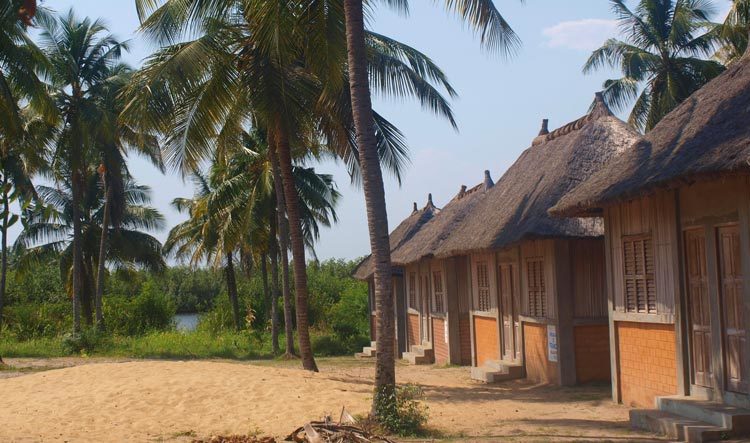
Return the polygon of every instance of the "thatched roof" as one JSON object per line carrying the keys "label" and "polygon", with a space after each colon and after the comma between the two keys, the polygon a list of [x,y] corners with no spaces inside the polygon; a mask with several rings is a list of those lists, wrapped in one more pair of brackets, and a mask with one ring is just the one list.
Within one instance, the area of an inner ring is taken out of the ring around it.
{"label": "thatched roof", "polygon": [[617,158],[559,202],[551,211],[556,215],[598,215],[604,206],[652,192],[658,188],[668,188],[721,175],[750,172],[750,56],[747,52],[742,58],[729,66],[727,70],[692,95],[659,122],[646,136],[624,155]]}
{"label": "thatched roof", "polygon": [[614,116],[598,93],[594,103],[588,115],[548,133],[545,126],[532,144],[473,208],[469,217],[464,217],[461,223],[451,227],[451,232],[432,253],[442,257],[473,251],[503,248],[527,238],[602,236],[603,228],[600,220],[579,218],[567,219],[554,219],[546,213],[559,199],[597,171],[603,165],[635,142],[640,136],[623,122]]}
{"label": "thatched roof", "polygon": [[494,185],[489,171],[485,171],[485,177],[483,182],[469,189],[465,186],[461,186],[460,190],[456,196],[447,204],[411,238],[394,251],[391,258],[393,263],[397,265],[404,265],[418,261],[423,258],[432,256],[452,234],[456,228],[465,222],[465,218],[472,216],[474,208]]}
{"label": "thatched roof", "polygon": [[[418,233],[421,228],[441,211],[433,205],[432,196],[430,193],[427,204],[419,210],[415,202],[412,213],[397,226],[390,234],[390,245],[392,254],[402,245]],[[369,254],[357,266],[353,274],[354,278],[362,280],[368,279],[374,272],[374,264]]]}

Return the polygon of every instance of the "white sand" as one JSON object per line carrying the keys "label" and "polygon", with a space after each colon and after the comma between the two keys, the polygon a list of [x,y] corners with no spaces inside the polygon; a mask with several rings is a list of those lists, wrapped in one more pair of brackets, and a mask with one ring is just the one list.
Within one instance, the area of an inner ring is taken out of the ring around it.
{"label": "white sand", "polygon": [[[179,441],[189,439],[185,434],[201,436],[255,433],[266,435],[284,436],[307,421],[319,419],[326,413],[337,415],[343,405],[353,414],[367,412],[371,394],[372,364],[325,367],[318,374],[292,369],[217,361],[131,361],[86,364],[0,380],[0,441]],[[627,408],[610,403],[603,388],[540,388],[520,383],[505,384],[497,387],[471,383],[466,367],[445,369],[399,366],[399,382],[420,382],[426,389],[432,426],[455,435],[485,436],[490,440],[516,435],[515,441],[548,441],[580,436],[638,441],[645,440],[627,429]]]}

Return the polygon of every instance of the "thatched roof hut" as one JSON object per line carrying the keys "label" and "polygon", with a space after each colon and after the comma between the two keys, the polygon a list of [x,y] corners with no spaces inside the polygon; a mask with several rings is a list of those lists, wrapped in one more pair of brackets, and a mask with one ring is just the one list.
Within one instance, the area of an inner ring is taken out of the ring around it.
{"label": "thatched roof hut", "polygon": [[451,227],[451,235],[444,239],[432,253],[440,258],[472,251],[503,248],[528,238],[563,237],[574,238],[604,235],[601,220],[581,218],[557,219],[548,215],[548,210],[557,203],[559,199],[597,171],[607,162],[633,144],[640,137],[635,131],[613,115],[598,93],[589,113],[581,118],[551,132],[544,127],[532,144],[473,208],[471,217],[464,217],[460,224]]}
{"label": "thatched roof hut", "polygon": [[432,257],[442,244],[453,232],[456,228],[462,224],[467,216],[471,216],[476,205],[494,185],[489,171],[485,171],[485,177],[483,182],[469,189],[462,185],[457,195],[447,204],[427,223],[420,229],[418,233],[402,244],[392,255],[392,263],[400,265],[404,265],[418,261],[423,258]]}
{"label": "thatched roof hut", "polygon": [[747,52],[741,59],[729,66],[727,70],[692,95],[666,116],[638,143],[624,155],[618,157],[563,199],[551,210],[554,215],[601,215],[603,205],[629,200],[635,197],[645,195],[658,188],[669,188],[722,175],[750,172],[750,57]]}
{"label": "thatched roof hut", "polygon": [[[419,232],[421,228],[435,216],[440,210],[433,203],[431,194],[429,194],[427,204],[419,210],[415,201],[412,213],[397,226],[390,234],[391,253],[394,254],[395,251]],[[374,266],[370,254],[359,263],[353,274],[356,279],[365,280],[369,278],[374,272]]]}

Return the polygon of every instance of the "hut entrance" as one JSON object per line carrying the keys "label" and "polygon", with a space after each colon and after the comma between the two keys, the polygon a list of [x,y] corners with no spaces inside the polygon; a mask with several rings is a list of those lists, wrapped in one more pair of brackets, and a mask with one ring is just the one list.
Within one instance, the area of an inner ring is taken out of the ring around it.
{"label": "hut entrance", "polygon": [[692,384],[712,390],[716,396],[723,397],[723,392],[750,393],[748,381],[748,370],[745,360],[746,332],[742,299],[742,280],[741,255],[738,225],[732,224],[707,229],[701,228],[685,231],[685,267],[689,313],[690,351]]}
{"label": "hut entrance", "polygon": [[511,361],[518,359],[520,355],[520,325],[518,315],[519,302],[517,298],[515,283],[513,280],[513,265],[508,263],[503,263],[498,266],[498,283],[502,321],[502,339],[503,359]]}

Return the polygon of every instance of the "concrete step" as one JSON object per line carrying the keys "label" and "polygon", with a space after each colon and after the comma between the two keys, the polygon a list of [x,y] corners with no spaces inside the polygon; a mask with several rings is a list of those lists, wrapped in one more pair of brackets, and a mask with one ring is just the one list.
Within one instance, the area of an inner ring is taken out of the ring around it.
{"label": "concrete step", "polygon": [[434,351],[432,348],[432,344],[428,342],[423,342],[422,345],[412,345],[410,351],[402,353],[402,358],[411,364],[416,365],[432,364],[434,361]]}
{"label": "concrete step", "polygon": [[358,358],[372,358],[376,356],[377,355],[376,346],[376,342],[372,341],[370,345],[371,346],[363,347],[363,351],[358,353],[355,353],[355,357]]}
{"label": "concrete step", "polygon": [[524,376],[524,370],[522,365],[510,362],[505,362],[497,360],[486,361],[481,367],[471,367],[471,378],[474,380],[481,381],[485,383],[496,383],[508,380],[523,378]]}
{"label": "concrete step", "polygon": [[731,434],[730,430],[701,421],[688,418],[664,411],[652,409],[635,409],[630,411],[630,422],[632,427],[649,431],[664,436],[670,440],[693,443],[711,442],[716,441],[726,440]]}
{"label": "concrete step", "polygon": [[750,434],[750,410],[710,401],[681,396],[666,396],[656,398],[657,409],[677,415],[704,422],[723,428],[731,430],[733,435],[737,436]]}

